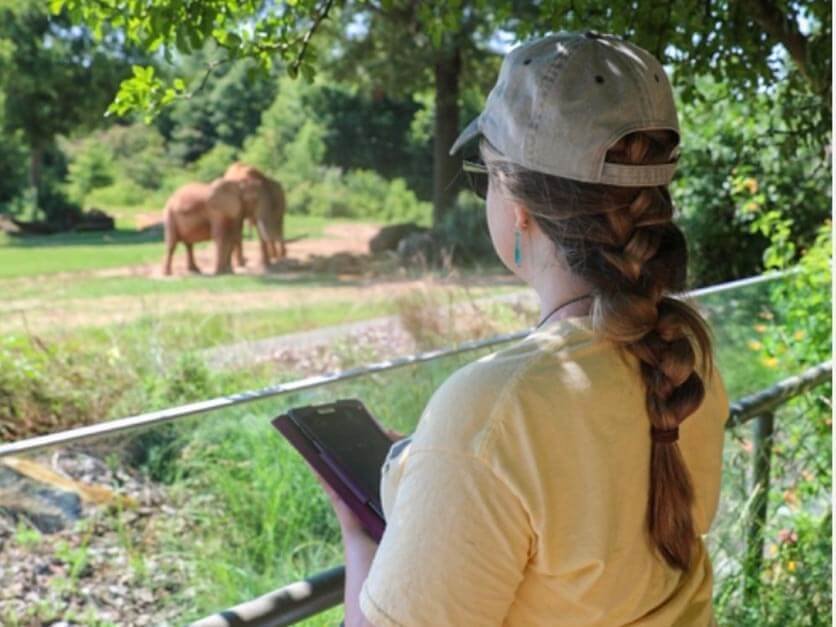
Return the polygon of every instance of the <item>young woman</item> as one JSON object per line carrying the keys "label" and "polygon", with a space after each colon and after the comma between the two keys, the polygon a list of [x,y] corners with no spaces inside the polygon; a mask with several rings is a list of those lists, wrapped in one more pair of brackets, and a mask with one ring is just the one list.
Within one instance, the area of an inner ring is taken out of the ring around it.
{"label": "young woman", "polygon": [[367,538],[349,510],[330,492],[344,534],[347,575],[345,602],[346,626],[536,626],[713,625],[711,566],[703,540],[717,509],[727,400],[720,378],[712,365],[710,338],[703,319],[691,306],[670,296],[686,288],[686,241],[672,220],[673,208],[667,187],[675,168],[680,133],[671,88],[660,63],[646,51],[610,35],[562,33],[522,45],[508,54],[482,114],[468,126],[450,152],[478,137],[482,161],[465,161],[465,171],[483,178],[488,227],[497,254],[507,267],[537,292],[542,313],[536,329],[523,341],[460,369],[439,388],[423,413],[414,436],[393,446],[380,486],[388,526],[379,547]]}

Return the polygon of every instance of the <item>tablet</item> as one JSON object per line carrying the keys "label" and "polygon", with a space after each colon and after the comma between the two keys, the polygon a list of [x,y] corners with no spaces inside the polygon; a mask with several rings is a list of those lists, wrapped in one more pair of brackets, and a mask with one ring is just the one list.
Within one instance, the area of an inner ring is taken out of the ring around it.
{"label": "tablet", "polygon": [[379,490],[382,467],[392,444],[391,440],[361,402],[355,399],[345,399],[326,404],[294,408],[274,419],[272,423],[336,492],[358,517],[368,534],[377,542],[381,538],[385,525]]}

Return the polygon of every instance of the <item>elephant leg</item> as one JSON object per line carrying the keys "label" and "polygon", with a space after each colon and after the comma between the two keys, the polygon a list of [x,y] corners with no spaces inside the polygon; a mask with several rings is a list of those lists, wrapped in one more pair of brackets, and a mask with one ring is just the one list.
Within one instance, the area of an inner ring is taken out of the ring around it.
{"label": "elephant leg", "polygon": [[256,226],[258,231],[261,255],[261,262],[263,267],[268,267],[270,263],[270,258],[269,243],[271,239],[269,231],[261,221],[258,221]]}
{"label": "elephant leg", "polygon": [[177,238],[171,235],[167,232],[166,235],[166,250],[163,268],[163,274],[169,277],[172,273],[172,265],[173,255],[177,245]]}
{"label": "elephant leg", "polygon": [[276,256],[279,258],[283,258],[287,255],[285,242],[284,231],[284,217],[282,214],[279,221],[279,230],[277,239],[279,243],[279,254]]}
{"label": "elephant leg", "polygon": [[268,242],[269,253],[271,260],[277,259],[279,258],[277,248],[274,240],[270,239]]}
{"label": "elephant leg", "polygon": [[185,243],[187,254],[188,271],[194,273],[200,274],[201,272],[199,268],[196,263],[193,247],[193,243]]}
{"label": "elephant leg", "polygon": [[214,274],[218,275],[229,272],[228,263],[227,265],[226,256],[228,246],[227,241],[228,237],[221,228],[217,234],[215,234],[213,238],[215,243],[215,254],[216,252]]}
{"label": "elephant leg", "polygon": [[215,274],[223,274],[232,272],[231,262],[234,245],[241,234],[242,225],[242,220],[237,220],[226,218],[217,220],[213,227],[213,240],[215,241],[216,253]]}
{"label": "elephant leg", "polygon": [[[233,253],[239,267],[245,266],[247,261],[243,253],[243,241],[244,237],[243,228],[243,221],[240,235],[236,239]],[[252,227],[252,219],[250,223]]]}
{"label": "elephant leg", "polygon": [[239,240],[233,244],[233,256],[236,262],[239,267],[244,267],[247,261],[243,254],[243,242]]}

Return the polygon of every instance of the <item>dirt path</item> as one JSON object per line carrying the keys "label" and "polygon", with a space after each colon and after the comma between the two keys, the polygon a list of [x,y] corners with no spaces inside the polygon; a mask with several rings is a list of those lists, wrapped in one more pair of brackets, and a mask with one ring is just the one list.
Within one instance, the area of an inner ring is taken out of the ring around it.
{"label": "dirt path", "polygon": [[425,288],[428,283],[422,279],[405,279],[401,280],[353,281],[337,287],[303,287],[283,286],[278,280],[272,289],[232,291],[212,291],[210,283],[205,289],[191,289],[184,293],[107,296],[95,298],[61,299],[60,306],[46,297],[42,299],[8,300],[0,302],[0,332],[26,332],[39,333],[59,328],[65,332],[79,327],[100,326],[130,322],[142,316],[152,316],[156,318],[187,311],[197,311],[204,314],[267,310],[274,310],[279,314],[282,309],[329,302],[370,302],[399,297],[415,290]]}
{"label": "dirt path", "polygon": [[[0,332],[41,332],[57,328],[68,330],[82,326],[97,326],[128,322],[144,315],[160,316],[194,309],[207,314],[215,313],[274,309],[337,300],[360,301],[398,295],[416,288],[422,281],[392,278],[374,280],[355,275],[343,276],[344,284],[331,287],[294,287],[294,280],[310,278],[320,260],[359,259],[368,253],[368,241],[380,230],[375,224],[341,223],[326,227],[323,237],[298,239],[287,244],[288,258],[264,271],[259,262],[259,241],[244,241],[247,266],[235,268],[235,274],[262,276],[272,284],[271,289],[213,290],[213,277],[207,275],[204,287],[190,282],[188,289],[182,292],[143,293],[93,297],[55,298],[51,290],[45,289],[43,295],[18,299],[13,296],[14,290],[9,290],[9,296],[0,300]],[[174,276],[162,276],[161,262],[89,271],[45,276],[50,284],[72,284],[95,278],[133,277],[150,278],[166,282],[176,282],[186,275],[185,251],[181,245],[175,255]],[[214,263],[214,248],[205,244],[196,250],[197,264],[207,272]],[[161,243],[160,253],[162,261],[163,248]]]}
{"label": "dirt path", "polygon": [[[284,270],[295,269],[317,257],[327,257],[341,254],[358,255],[365,255],[369,253],[368,242],[381,230],[378,225],[362,223],[340,223],[325,227],[323,236],[312,238],[304,237],[292,240],[287,243],[287,259],[271,267],[269,271],[275,272]],[[163,278],[161,267],[164,250],[160,245],[160,262],[122,268],[95,271],[92,276],[143,276]],[[244,241],[244,254],[247,264],[243,267],[235,267],[235,274],[261,275],[265,271],[260,265],[260,245],[257,239]],[[210,273],[214,265],[215,254],[213,245],[207,244],[195,249],[197,266],[205,273]],[[175,251],[173,270],[173,277],[188,275],[185,248],[181,244]]]}

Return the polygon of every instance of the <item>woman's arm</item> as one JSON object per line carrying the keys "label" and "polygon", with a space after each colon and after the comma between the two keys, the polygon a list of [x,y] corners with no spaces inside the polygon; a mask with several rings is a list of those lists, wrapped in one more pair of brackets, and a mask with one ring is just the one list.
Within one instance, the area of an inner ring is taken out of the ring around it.
{"label": "woman's arm", "polygon": [[343,529],[343,541],[344,545],[346,577],[344,594],[345,616],[344,623],[346,627],[373,627],[361,612],[359,601],[360,591],[369,573],[378,545],[361,530],[349,530]]}
{"label": "woman's arm", "polygon": [[317,475],[318,480],[329,497],[340,524],[344,548],[346,572],[344,594],[345,616],[344,623],[345,627],[375,627],[366,620],[360,609],[359,600],[360,591],[368,575],[378,544],[366,534],[359,520],[352,510],[347,506],[329,484]]}

